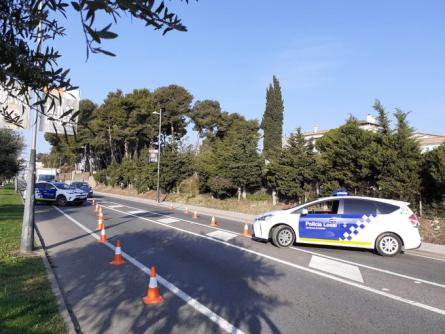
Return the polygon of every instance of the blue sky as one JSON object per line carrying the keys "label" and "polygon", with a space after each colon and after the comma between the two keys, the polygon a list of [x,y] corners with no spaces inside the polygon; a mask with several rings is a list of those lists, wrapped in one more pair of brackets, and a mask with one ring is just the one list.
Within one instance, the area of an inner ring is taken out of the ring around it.
{"label": "blue sky", "polygon": [[[119,35],[118,39],[105,42],[104,47],[118,55],[114,58],[94,54],[86,63],[85,46],[79,19],[75,13],[70,12],[66,22],[68,36],[53,43],[62,53],[61,65],[71,68],[71,79],[81,88],[81,97],[101,103],[109,91],[119,88],[126,92],[136,88],[154,89],[162,85],[175,84],[184,85],[196,99],[217,99],[225,111],[240,113],[249,118],[261,119],[265,102],[265,91],[275,73],[281,82],[285,107],[284,130],[286,134],[298,127],[309,130],[316,126],[323,129],[339,126],[350,114],[362,119],[371,112],[375,98],[379,98],[388,111],[393,112],[396,107],[410,112],[409,121],[419,131],[445,134],[445,66],[445,36],[445,1],[383,1],[309,0],[305,1],[201,0],[197,2],[190,0],[188,5],[180,1],[166,2],[177,11],[189,29],[187,33],[171,32],[164,36],[124,16],[114,29]],[[39,134],[38,152],[49,151],[49,146]],[[30,130],[25,136],[30,139]]]}

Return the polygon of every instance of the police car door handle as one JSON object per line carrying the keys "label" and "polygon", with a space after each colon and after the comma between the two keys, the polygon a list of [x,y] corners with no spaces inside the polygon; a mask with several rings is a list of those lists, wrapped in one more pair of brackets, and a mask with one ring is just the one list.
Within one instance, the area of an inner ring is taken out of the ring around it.
{"label": "police car door handle", "polygon": [[338,221],[337,220],[336,218],[330,218],[329,221],[334,223]]}

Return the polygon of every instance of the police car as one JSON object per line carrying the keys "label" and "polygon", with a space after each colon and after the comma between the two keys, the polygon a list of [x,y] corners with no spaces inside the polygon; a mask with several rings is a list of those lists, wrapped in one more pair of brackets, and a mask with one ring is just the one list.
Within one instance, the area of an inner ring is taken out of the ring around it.
{"label": "police car", "polygon": [[374,249],[382,256],[393,256],[397,254],[403,249],[414,249],[420,247],[421,242],[418,219],[408,206],[410,204],[402,201],[365,197],[341,195],[337,196],[325,197],[287,210],[268,212],[256,218],[253,225],[254,237],[258,239],[271,240],[278,247],[290,247],[294,242],[312,244],[330,245]]}
{"label": "police car", "polygon": [[70,188],[67,184],[60,182],[37,182],[35,185],[35,200],[38,202],[54,202],[61,207],[71,203],[81,206],[86,200],[88,195],[85,191]]}

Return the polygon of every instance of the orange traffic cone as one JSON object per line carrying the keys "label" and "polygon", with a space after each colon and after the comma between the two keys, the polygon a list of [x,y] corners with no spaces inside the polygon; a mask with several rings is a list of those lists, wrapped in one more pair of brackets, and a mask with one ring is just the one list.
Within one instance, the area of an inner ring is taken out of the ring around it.
{"label": "orange traffic cone", "polygon": [[103,217],[99,217],[98,219],[98,223],[96,229],[97,230],[102,230],[102,229],[104,226],[104,222]]}
{"label": "orange traffic cone", "polygon": [[99,242],[103,243],[107,242],[107,237],[105,231],[105,227],[103,224],[100,232],[100,235]]}
{"label": "orange traffic cone", "polygon": [[198,215],[197,211],[194,211],[193,216],[192,218],[195,219],[199,218],[198,217]]}
{"label": "orange traffic cone", "polygon": [[99,210],[99,205],[100,204],[96,203],[95,208],[95,212],[98,212]]}
{"label": "orange traffic cone", "polygon": [[96,204],[96,202],[94,198],[92,200],[92,205],[95,206]]}
{"label": "orange traffic cone", "polygon": [[113,261],[110,262],[110,264],[117,265],[122,265],[127,262],[125,261],[124,261],[122,256],[121,245],[119,240],[117,240],[115,248],[115,253]]}
{"label": "orange traffic cone", "polygon": [[243,232],[243,236],[247,237],[251,237],[250,233],[249,232],[248,226],[246,223],[244,226]]}
{"label": "orange traffic cone", "polygon": [[174,209],[172,202],[170,205],[170,209]]}
{"label": "orange traffic cone", "polygon": [[150,274],[149,287],[148,285],[147,295],[143,299],[144,304],[161,304],[164,300],[162,296],[160,296],[159,289],[158,289],[156,269],[155,266],[152,266]]}
{"label": "orange traffic cone", "polygon": [[189,207],[186,207],[184,213],[187,214],[189,213],[188,208]]}
{"label": "orange traffic cone", "polygon": [[218,226],[216,222],[216,218],[213,216],[212,215],[210,226]]}
{"label": "orange traffic cone", "polygon": [[104,216],[103,217],[103,212],[102,207],[99,207],[99,209],[97,215],[98,220],[99,218],[103,218]]}

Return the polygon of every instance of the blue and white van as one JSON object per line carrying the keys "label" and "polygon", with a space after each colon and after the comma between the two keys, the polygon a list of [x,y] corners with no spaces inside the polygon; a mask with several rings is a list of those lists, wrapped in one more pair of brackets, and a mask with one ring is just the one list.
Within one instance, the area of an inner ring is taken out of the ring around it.
{"label": "blue and white van", "polygon": [[329,245],[374,249],[382,256],[393,256],[397,254],[403,249],[414,249],[420,247],[421,242],[418,219],[408,206],[407,202],[385,199],[342,195],[322,198],[287,210],[268,212],[256,218],[253,225],[254,237],[263,240],[270,240],[278,247],[289,247],[295,242],[299,243]]}

